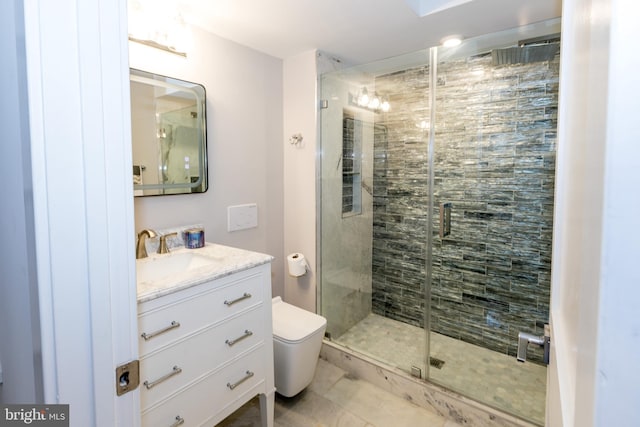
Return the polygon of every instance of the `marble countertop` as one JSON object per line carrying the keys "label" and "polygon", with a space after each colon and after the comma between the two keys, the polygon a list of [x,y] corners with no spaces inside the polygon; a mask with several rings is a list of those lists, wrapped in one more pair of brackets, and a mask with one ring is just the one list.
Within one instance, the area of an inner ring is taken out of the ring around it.
{"label": "marble countertop", "polygon": [[207,242],[204,247],[197,249],[180,248],[171,250],[170,254],[153,254],[146,258],[136,260],[138,270],[144,264],[161,262],[163,257],[181,256],[181,254],[192,254],[211,259],[211,263],[179,273],[172,274],[155,280],[137,283],[137,302],[142,303],[184,289],[227,276],[231,274],[264,264],[269,263],[275,258],[270,255]]}

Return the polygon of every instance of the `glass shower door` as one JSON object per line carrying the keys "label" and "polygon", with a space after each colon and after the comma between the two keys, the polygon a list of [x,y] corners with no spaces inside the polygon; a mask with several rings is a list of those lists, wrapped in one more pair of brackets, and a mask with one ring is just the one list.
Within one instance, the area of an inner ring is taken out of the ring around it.
{"label": "glass shower door", "polygon": [[559,62],[558,43],[559,19],[472,39],[453,49],[435,48],[322,75],[320,80],[321,132],[319,312],[328,319],[327,334],[334,343],[534,423],[544,424],[546,371],[540,349],[530,345],[526,364],[515,361],[519,331],[541,336],[548,320]]}
{"label": "glass shower door", "polygon": [[430,298],[430,380],[490,405],[540,424],[544,423],[546,376],[541,349],[530,345],[527,363],[518,363],[515,358],[519,331],[543,335],[549,312],[551,244],[554,186],[559,63],[559,41],[552,38],[540,42],[547,50],[547,56],[498,49],[478,53],[470,46],[463,45],[458,51],[438,49],[433,162],[433,183],[432,252]]}

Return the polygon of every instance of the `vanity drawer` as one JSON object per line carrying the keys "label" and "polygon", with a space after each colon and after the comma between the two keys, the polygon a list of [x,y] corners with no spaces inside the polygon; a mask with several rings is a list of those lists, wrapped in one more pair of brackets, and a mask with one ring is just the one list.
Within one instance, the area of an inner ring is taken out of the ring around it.
{"label": "vanity drawer", "polygon": [[[198,330],[230,317],[257,305],[263,303],[264,279],[261,274],[253,274],[229,282],[221,286],[213,287],[211,283],[201,285],[178,292],[166,297],[162,298],[163,304],[159,306],[156,300],[140,305],[140,313],[138,317],[139,345],[139,352],[142,356],[171,343]],[[201,291],[196,293],[192,290],[197,287]]]}
{"label": "vanity drawer", "polygon": [[184,420],[182,427],[206,425],[210,426],[219,421],[216,416],[226,407],[241,397],[246,397],[245,401],[261,392],[265,392],[264,384],[266,372],[262,348],[258,348],[225,368],[206,377],[194,384],[186,390],[164,401],[160,402],[151,409],[142,412],[142,426],[156,427],[169,426],[176,422],[176,416]]}
{"label": "vanity drawer", "polygon": [[263,322],[264,312],[261,305],[251,310],[238,315],[217,326],[212,327],[169,346],[140,358],[140,390],[141,408],[146,409],[158,401],[164,399],[199,378],[208,374],[225,363],[236,358],[253,347],[262,346],[265,338],[265,330]]}

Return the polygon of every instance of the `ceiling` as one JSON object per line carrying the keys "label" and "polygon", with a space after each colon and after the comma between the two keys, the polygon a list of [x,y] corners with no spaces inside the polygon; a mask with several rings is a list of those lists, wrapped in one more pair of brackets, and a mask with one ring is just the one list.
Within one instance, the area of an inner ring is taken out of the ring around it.
{"label": "ceiling", "polygon": [[[227,39],[279,58],[287,58],[312,49],[319,49],[350,64],[361,64],[438,45],[444,36],[455,34],[468,38],[561,16],[561,0],[164,0],[178,4],[179,9],[187,22]],[[421,17],[413,10],[430,9],[444,9]]]}

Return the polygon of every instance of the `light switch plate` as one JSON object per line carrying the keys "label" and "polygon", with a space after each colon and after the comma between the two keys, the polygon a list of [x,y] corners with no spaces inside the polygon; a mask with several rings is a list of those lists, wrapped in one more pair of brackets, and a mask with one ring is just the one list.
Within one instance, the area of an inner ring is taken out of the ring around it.
{"label": "light switch plate", "polygon": [[250,203],[252,204],[237,205],[228,207],[228,230],[229,232],[258,227],[258,208],[256,203]]}

